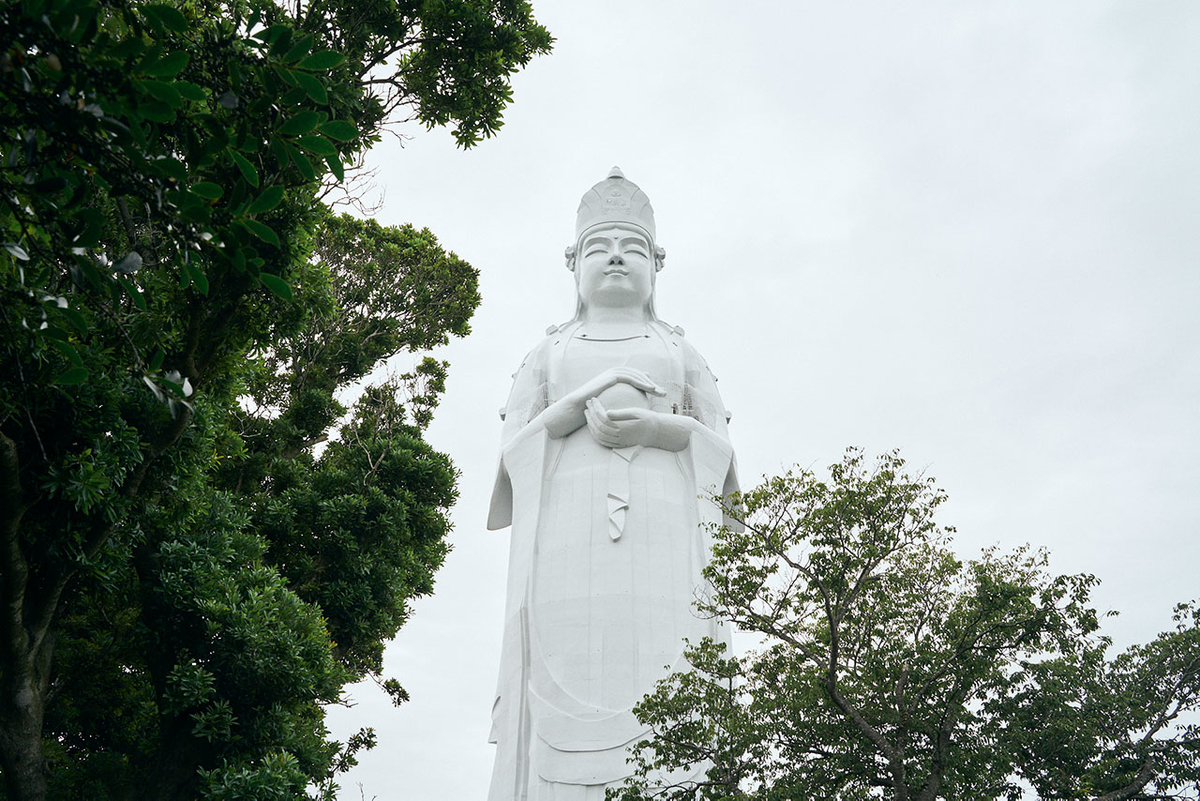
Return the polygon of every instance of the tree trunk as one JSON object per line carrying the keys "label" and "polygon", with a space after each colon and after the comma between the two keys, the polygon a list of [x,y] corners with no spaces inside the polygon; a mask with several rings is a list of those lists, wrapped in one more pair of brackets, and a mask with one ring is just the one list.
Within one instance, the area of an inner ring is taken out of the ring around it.
{"label": "tree trunk", "polygon": [[0,679],[0,764],[3,768],[6,794],[10,801],[43,801],[46,795],[46,774],[42,749],[42,734],[47,670],[52,643],[43,640],[39,655],[21,654],[19,658],[8,662]]}
{"label": "tree trunk", "polygon": [[42,749],[42,730],[49,664],[54,645],[53,636],[44,630],[32,632],[27,628],[29,568],[19,542],[19,525],[27,507],[20,479],[20,463],[15,442],[0,432],[0,767],[3,771],[7,799],[11,801],[42,801],[46,793],[46,779]]}
{"label": "tree trunk", "polygon": [[191,734],[190,720],[174,717],[161,722],[162,739],[156,753],[152,755],[149,763],[150,769],[136,788],[136,796],[140,798],[151,798],[166,801],[177,799],[195,798],[197,792],[198,771],[211,761],[209,750]]}

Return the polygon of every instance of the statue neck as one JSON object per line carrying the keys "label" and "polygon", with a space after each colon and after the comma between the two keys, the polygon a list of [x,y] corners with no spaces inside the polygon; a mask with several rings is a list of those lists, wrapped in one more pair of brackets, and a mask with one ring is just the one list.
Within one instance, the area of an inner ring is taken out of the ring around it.
{"label": "statue neck", "polygon": [[580,319],[584,328],[595,336],[606,338],[620,338],[642,333],[651,319],[646,309],[638,308],[604,307],[584,308]]}

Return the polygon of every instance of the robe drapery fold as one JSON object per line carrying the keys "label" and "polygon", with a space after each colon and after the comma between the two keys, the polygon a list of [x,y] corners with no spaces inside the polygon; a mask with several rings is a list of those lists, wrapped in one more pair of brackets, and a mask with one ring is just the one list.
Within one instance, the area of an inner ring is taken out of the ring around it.
{"label": "robe drapery fold", "polygon": [[[709,552],[707,524],[721,522],[720,509],[708,496],[737,489],[735,462],[726,431],[727,417],[708,367],[678,331],[656,321],[649,323],[645,337],[618,342],[584,341],[575,322],[556,329],[528,355],[516,375],[505,415],[504,439],[488,523],[491,529],[512,525],[503,644],[490,740],[498,746],[489,801],[580,801],[603,797],[603,788],[629,776],[628,748],[648,734],[629,710],[659,679],[686,666],[683,640],[728,639],[728,632],[718,622],[698,617],[691,604],[704,589],[700,572]],[[597,443],[586,426],[558,440],[548,435],[539,417],[544,408],[615,365],[644,370],[667,394],[649,401],[657,411],[689,415],[700,421],[681,452],[642,447],[611,450]]]}

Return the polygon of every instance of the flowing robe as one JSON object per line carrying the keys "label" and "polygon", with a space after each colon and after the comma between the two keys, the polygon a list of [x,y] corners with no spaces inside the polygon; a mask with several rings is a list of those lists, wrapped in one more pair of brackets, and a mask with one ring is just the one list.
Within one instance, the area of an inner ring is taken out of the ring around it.
{"label": "flowing robe", "polygon": [[[700,572],[709,554],[705,523],[720,522],[720,510],[706,495],[736,489],[735,465],[727,434],[727,416],[708,367],[677,330],[653,320],[643,336],[617,340],[589,340],[577,321],[556,329],[528,355],[518,371],[506,410],[502,451],[488,528],[512,527],[504,638],[490,740],[498,745],[489,801],[590,801],[604,798],[604,788],[629,776],[628,748],[650,731],[638,723],[630,708],[669,672],[685,668],[683,640],[728,639],[728,632],[718,622],[698,617],[691,604],[703,589]],[[539,416],[546,407],[616,365],[643,369],[668,395],[645,398],[651,410],[692,416],[702,423],[679,453],[646,446],[610,449],[596,442],[586,425],[559,440],[549,437]]]}

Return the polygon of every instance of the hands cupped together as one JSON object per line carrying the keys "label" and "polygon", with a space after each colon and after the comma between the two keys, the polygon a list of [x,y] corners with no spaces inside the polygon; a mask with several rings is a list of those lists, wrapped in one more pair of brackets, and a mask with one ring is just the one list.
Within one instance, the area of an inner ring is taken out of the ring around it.
{"label": "hands cupped together", "polygon": [[588,400],[585,407],[585,418],[590,432],[599,443],[610,448],[621,448],[639,445],[650,446],[658,446],[661,413],[635,407],[613,410],[607,410],[599,399],[594,397]]}

